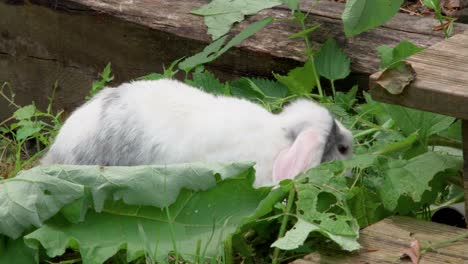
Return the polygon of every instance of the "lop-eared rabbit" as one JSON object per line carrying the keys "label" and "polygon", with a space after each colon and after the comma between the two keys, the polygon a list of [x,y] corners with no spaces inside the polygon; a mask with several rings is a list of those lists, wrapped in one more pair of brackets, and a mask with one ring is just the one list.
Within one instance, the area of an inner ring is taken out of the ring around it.
{"label": "lop-eared rabbit", "polygon": [[105,88],[73,113],[63,125],[49,151],[41,161],[42,165],[53,164],[98,165],[107,166],[124,166],[197,162],[214,162],[255,161],[256,176],[255,187],[273,185],[284,179],[290,179],[302,172],[323,162],[350,157],[352,150],[352,135],[343,125],[332,117],[328,110],[314,102],[303,99],[297,100],[286,106],[280,114],[272,114],[257,104],[238,98],[212,95],[178,81],[165,79],[153,81],[139,81],[123,84],[116,88]]}

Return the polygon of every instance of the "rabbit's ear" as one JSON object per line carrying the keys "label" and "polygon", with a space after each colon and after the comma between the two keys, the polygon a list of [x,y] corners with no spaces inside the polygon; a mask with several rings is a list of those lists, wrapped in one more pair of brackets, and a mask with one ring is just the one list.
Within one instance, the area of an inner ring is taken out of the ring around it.
{"label": "rabbit's ear", "polygon": [[301,172],[310,167],[319,165],[324,151],[324,140],[319,130],[310,128],[308,128],[300,133],[290,147],[281,151],[278,156],[277,156],[273,166],[273,178],[275,182],[278,182],[285,179],[291,179]]}

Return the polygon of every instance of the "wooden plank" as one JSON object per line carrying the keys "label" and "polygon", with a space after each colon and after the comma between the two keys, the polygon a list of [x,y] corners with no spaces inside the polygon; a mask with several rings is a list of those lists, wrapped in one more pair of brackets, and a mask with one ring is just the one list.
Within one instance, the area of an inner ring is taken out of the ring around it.
{"label": "wooden plank", "polygon": [[392,95],[376,83],[377,74],[372,75],[370,79],[370,91],[372,95],[376,100],[447,115],[457,117],[463,119],[468,119],[468,108],[463,106],[468,105],[468,31],[462,34],[459,34],[445,41],[439,43],[411,57],[407,60],[412,66],[416,73],[416,78],[400,95]]}
{"label": "wooden plank", "polygon": [[[400,261],[401,249],[408,247],[413,240],[419,240],[423,247],[427,243],[435,243],[446,240],[455,236],[466,232],[466,229],[457,228],[445,225],[415,219],[407,217],[391,217],[368,227],[362,230],[359,240],[363,248],[358,252],[353,253],[335,252],[330,251],[310,254],[303,259],[291,262],[295,264],[309,264],[314,263],[329,264],[342,263],[346,264],[365,263],[409,263],[401,260]],[[432,263],[468,263],[468,239],[464,239],[446,247],[438,249],[437,252],[429,252],[423,255],[420,262],[421,264]]]}
{"label": "wooden plank", "polygon": [[[328,37],[333,37],[339,40],[352,59],[353,72],[368,74],[374,73],[378,66],[378,59],[375,48],[383,44],[392,45],[397,44],[403,39],[411,41],[420,46],[427,47],[442,40],[443,36],[441,31],[432,31],[439,23],[431,18],[410,16],[405,14],[399,14],[384,26],[352,38],[346,39],[342,28],[341,15],[344,9],[344,4],[327,1],[314,2],[316,0],[303,1],[301,9],[306,12],[311,10],[307,25],[322,24],[322,29],[317,31],[312,38],[312,45],[317,46],[322,45]],[[206,28],[202,17],[191,14],[190,11],[206,4],[206,0],[180,1],[152,0],[129,0],[125,1],[117,0],[67,0],[59,4],[63,8],[70,9],[67,5],[72,4],[76,8],[76,4],[129,21],[178,36],[208,43],[210,38],[206,33]],[[300,30],[294,23],[282,22],[272,24],[266,29],[260,32],[254,37],[237,46],[257,53],[261,53],[278,58],[284,58],[305,61],[303,40],[288,40],[287,37]],[[290,10],[283,6],[262,11],[236,27],[232,32],[238,32],[248,24],[255,20],[270,16],[283,20],[289,16]],[[468,25],[458,24],[454,27],[456,32],[462,32],[468,29]],[[57,1],[49,0],[43,0],[35,2],[57,6]]]}

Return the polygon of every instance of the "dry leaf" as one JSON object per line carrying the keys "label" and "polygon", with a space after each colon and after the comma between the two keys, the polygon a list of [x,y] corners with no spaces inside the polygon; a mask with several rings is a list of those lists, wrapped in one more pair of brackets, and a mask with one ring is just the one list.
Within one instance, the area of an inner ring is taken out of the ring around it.
{"label": "dry leaf", "polygon": [[409,85],[415,78],[415,72],[411,65],[407,62],[402,62],[400,66],[398,67],[387,69],[378,73],[378,77],[376,83],[385,89],[390,93],[396,95],[402,93],[405,87]]}
{"label": "dry leaf", "polygon": [[412,264],[417,264],[419,263],[420,255],[420,244],[418,240],[414,240],[416,241],[411,242],[410,247],[406,248],[402,250],[403,255],[402,253],[401,259],[410,258]]}
{"label": "dry leaf", "polygon": [[460,9],[461,6],[460,1],[461,0],[446,0],[442,1],[442,6],[447,9],[451,10],[456,9]]}

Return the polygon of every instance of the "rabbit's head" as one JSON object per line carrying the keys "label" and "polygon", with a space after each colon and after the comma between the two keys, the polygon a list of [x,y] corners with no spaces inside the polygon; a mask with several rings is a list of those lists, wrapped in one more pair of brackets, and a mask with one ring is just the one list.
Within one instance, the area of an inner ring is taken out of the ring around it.
{"label": "rabbit's head", "polygon": [[282,150],[276,158],[273,169],[273,178],[277,182],[287,178],[292,178],[301,172],[325,162],[333,160],[340,160],[348,158],[352,155],[352,150],[353,138],[351,132],[344,127],[340,122],[336,120],[327,109],[311,101],[305,100],[298,100],[285,108],[279,115],[284,126],[283,128],[287,136],[291,141],[291,145],[287,148]]}

